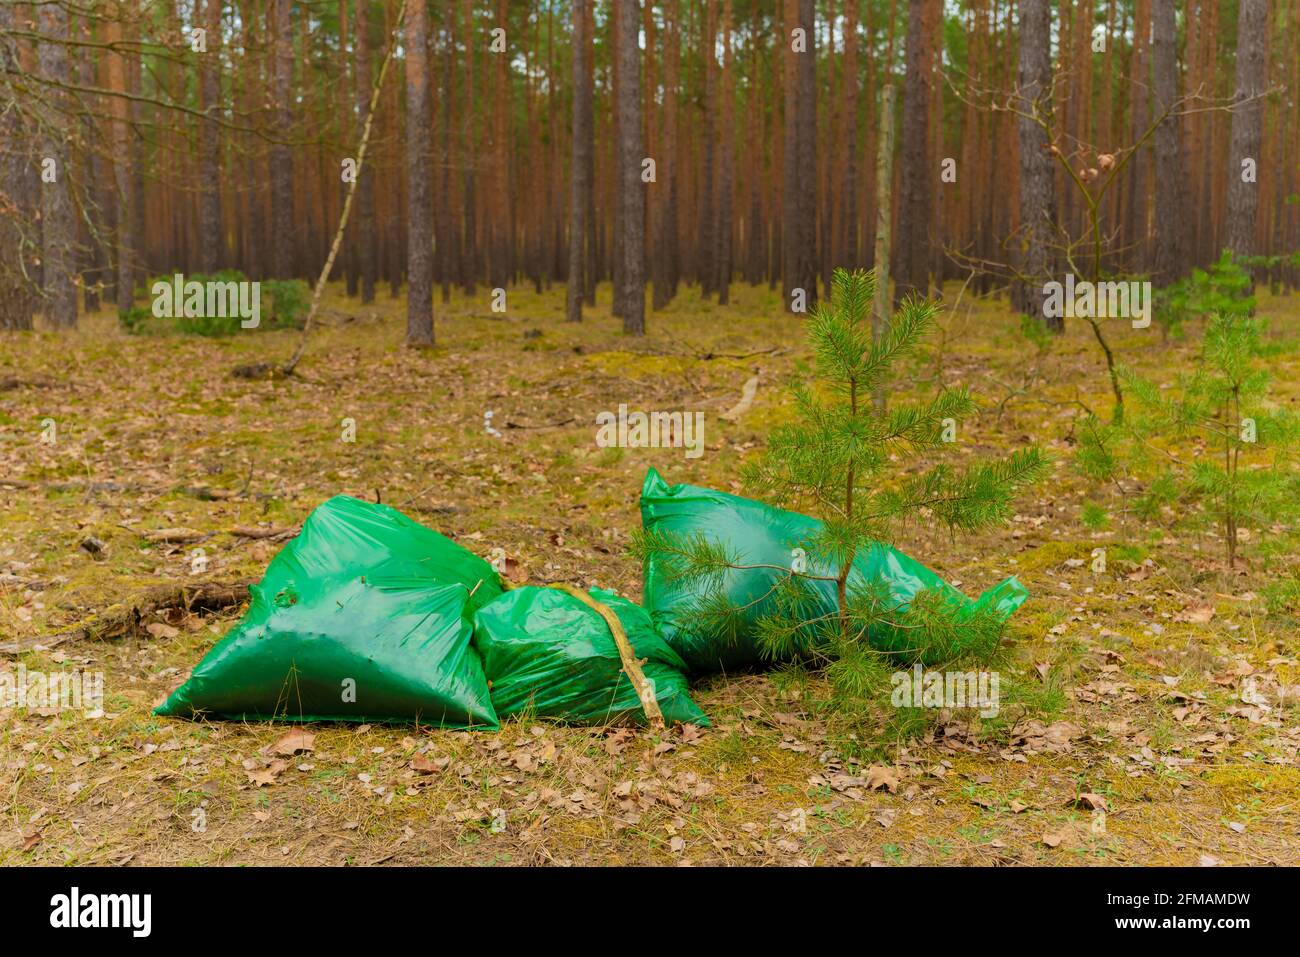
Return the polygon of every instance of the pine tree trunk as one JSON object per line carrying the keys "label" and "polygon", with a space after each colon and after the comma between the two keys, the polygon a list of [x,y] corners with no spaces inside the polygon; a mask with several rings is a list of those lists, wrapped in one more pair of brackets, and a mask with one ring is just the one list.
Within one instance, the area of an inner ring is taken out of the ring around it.
{"label": "pine tree trunk", "polygon": [[[1146,130],[1150,120],[1149,103],[1150,90],[1149,73],[1150,0],[1134,0],[1134,40],[1129,69],[1130,95],[1130,122],[1129,143],[1136,144]],[[1129,161],[1129,180],[1127,190],[1127,211],[1125,229],[1125,244],[1130,250],[1130,270],[1139,273],[1147,271],[1150,258],[1147,252],[1148,238],[1148,218],[1147,155],[1150,148],[1143,146]]]}
{"label": "pine tree trunk", "polygon": [[[99,240],[103,227],[100,211],[102,201],[100,187],[102,172],[96,138],[98,120],[87,113],[80,118],[80,148],[77,161],[79,168],[85,171],[89,180],[84,187],[87,204],[78,218],[80,231],[79,246],[79,258],[84,309],[88,315],[100,310],[100,292],[102,279],[103,253]],[[74,61],[74,82],[80,87],[95,87],[99,85],[95,72],[93,51],[90,47],[82,47]],[[88,37],[90,28],[84,22],[81,26],[81,36]],[[3,257],[3,244],[0,240],[0,257]],[[4,137],[4,130],[0,127],[0,138]]]}
{"label": "pine tree trunk", "polygon": [[561,199],[564,171],[562,159],[561,112],[558,104],[560,84],[555,54],[558,27],[552,6],[547,12],[547,42],[548,64],[547,103],[549,174],[547,189],[549,221],[538,228],[549,229],[546,251],[547,288],[562,276],[567,276],[567,254],[563,231],[564,213]]}
{"label": "pine tree trunk", "polygon": [[[660,125],[663,113],[657,107],[658,78],[655,69],[656,23],[653,0],[643,3],[641,27],[645,51],[642,82],[643,130],[643,152],[645,157],[659,158],[661,150],[662,130]],[[654,181],[643,183],[644,201],[643,232],[646,244],[643,275],[645,282],[652,282],[653,274],[654,238],[657,234],[657,223],[660,213],[661,193],[658,187],[658,172],[656,167]]]}
{"label": "pine tree trunk", "polygon": [[618,46],[616,53],[619,64],[618,102],[619,126],[618,161],[621,171],[621,249],[622,257],[620,277],[624,332],[635,335],[645,332],[644,259],[644,185],[641,180],[642,144],[642,103],[640,91],[639,47],[637,42],[640,0],[620,0],[616,4]]}
{"label": "pine tree trunk", "polygon": [[[394,82],[385,90],[379,118],[383,144],[386,148],[383,153],[394,175],[393,187],[384,193],[384,210],[376,215],[378,222],[383,224],[383,250],[380,277],[388,282],[390,299],[400,299],[406,263],[405,241],[408,227],[408,218],[405,159],[403,153],[405,98],[402,94],[402,82]],[[398,0],[384,0],[383,36],[390,39],[397,28]]]}
{"label": "pine tree trunk", "polygon": [[[126,58],[127,91],[134,97],[128,104],[128,114],[133,134],[130,138],[130,187],[131,195],[129,209],[135,256],[130,260],[131,274],[134,283],[142,282],[145,277],[149,252],[145,210],[145,174],[146,170],[144,109],[146,104],[140,99],[142,92],[142,58],[136,55]],[[128,14],[128,32],[126,38],[128,44],[138,44],[142,38],[142,24],[147,14],[139,0],[128,0],[121,6]]]}
{"label": "pine tree trunk", "polygon": [[[1186,272],[1185,185],[1185,165],[1181,141],[1182,117],[1168,116],[1156,131],[1156,246],[1155,273],[1161,284],[1174,282]],[[1178,98],[1176,51],[1177,36],[1173,0],[1154,0],[1152,56],[1157,117]]]}
{"label": "pine tree trunk", "polygon": [[[588,200],[586,204],[586,261],[584,271],[584,306],[592,307],[596,306],[596,286],[601,274],[603,260],[601,254],[601,236],[596,215],[596,204],[594,198],[596,188],[593,111],[589,108],[586,126],[587,142],[584,146],[587,163]],[[588,2],[584,35],[587,50],[584,56],[586,68],[586,87],[594,98],[595,59],[594,46],[595,31],[594,2]]]}
{"label": "pine tree trunk", "polygon": [[750,36],[750,78],[746,112],[746,132],[748,156],[748,218],[745,224],[745,280],[751,285],[762,283],[765,255],[762,184],[764,152],[760,147],[763,135],[764,112],[760,107],[760,80],[758,52],[761,44],[758,25],[759,9],[756,3],[751,9]]}
{"label": "pine tree trunk", "polygon": [[[355,101],[356,72],[355,68],[355,33],[350,21],[348,2],[342,2],[339,7],[339,21],[338,82],[342,90],[350,92]],[[355,297],[359,291],[357,248],[354,228],[346,238],[340,252],[340,269],[344,277],[345,294],[349,297]],[[340,112],[338,134],[343,142],[358,138],[361,132],[352,108]],[[339,193],[340,208],[346,204],[351,185],[339,175],[336,182]]]}
{"label": "pine tree trunk", "polygon": [[845,109],[845,159],[837,202],[843,214],[838,242],[837,264],[849,269],[856,269],[860,261],[858,243],[858,125],[859,102],[858,49],[859,45],[858,28],[859,4],[851,0],[846,7],[844,70],[842,86]]}
{"label": "pine tree trunk", "polygon": [[[785,307],[789,312],[794,310],[795,290],[802,290],[806,309],[810,311],[817,298],[817,277],[815,216],[816,194],[816,86],[814,0],[785,0],[785,28],[782,40],[785,50],[784,135],[782,230],[782,267]],[[796,29],[802,30],[802,51],[796,53],[793,47]]]}
{"label": "pine tree trunk", "polygon": [[[888,83],[882,88],[876,171],[876,219],[874,248],[875,296],[872,318],[872,341],[878,341],[888,329],[890,322],[890,297],[889,293],[891,246],[893,158],[895,137],[895,91],[892,83]],[[885,393],[883,388],[878,388],[873,396],[876,409],[883,409],[885,405]]]}
{"label": "pine tree trunk", "polygon": [[[374,302],[377,279],[375,221],[374,178],[373,168],[361,169],[357,183],[356,204],[356,221],[352,244],[357,263],[358,287],[362,304]],[[370,0],[357,0],[357,17],[355,27],[355,62],[354,89],[358,130],[363,129],[367,120],[373,82],[373,72],[370,48]]]}
{"label": "pine tree trunk", "polygon": [[929,66],[931,38],[927,25],[927,6],[931,0],[910,0],[909,7],[904,98],[903,133],[895,297],[896,304],[909,294],[924,296],[928,290],[928,230],[931,204],[930,190],[936,173],[927,164],[931,81]]}
{"label": "pine tree trunk", "polygon": [[[609,204],[612,229],[611,245],[611,271],[612,287],[611,316],[622,319],[626,313],[624,296],[625,288],[622,277],[623,257],[623,241],[622,222],[624,217],[625,181],[626,173],[622,161],[620,132],[626,119],[622,114],[623,96],[620,78],[621,71],[619,33],[622,21],[617,9],[622,4],[616,0],[608,17],[608,43],[612,53],[609,66],[614,109],[608,113],[606,120],[615,152],[615,161],[612,165],[613,175],[612,200]],[[604,262],[603,251],[600,261]]]}
{"label": "pine tree trunk", "polygon": [[[68,156],[68,103],[66,94],[55,86],[45,91],[46,108],[41,111],[42,142],[39,166],[41,173],[41,194],[42,262],[44,293],[44,311],[47,321],[58,329],[76,326],[77,316],[75,236],[76,230],[67,164]],[[67,85],[69,81],[69,65],[67,47],[61,42],[40,43],[39,63],[42,76],[55,84]],[[68,37],[69,22],[66,8],[58,4],[44,4],[39,7],[39,28],[43,35],[63,39]]]}
{"label": "pine tree trunk", "polygon": [[[1228,247],[1238,256],[1253,255],[1256,245],[1256,223],[1259,204],[1257,177],[1244,176],[1244,163],[1262,168],[1263,101],[1240,102],[1261,94],[1267,83],[1265,49],[1268,9],[1266,0],[1241,0],[1238,22],[1238,41],[1236,57],[1236,85],[1234,100],[1238,103],[1232,115],[1227,190],[1228,216]],[[1293,48],[1290,55],[1297,55]]]}
{"label": "pine tree trunk", "polygon": [[[1056,162],[1050,153],[1046,129],[1030,119],[1022,117],[1018,119],[1020,251],[1018,270],[1026,278],[1017,286],[1015,306],[1025,314],[1041,318],[1053,332],[1063,332],[1063,318],[1045,316],[1043,284],[1049,279],[1049,261],[1047,245],[1053,234],[1055,214],[1053,174]],[[1051,126],[1051,13],[1049,0],[1020,0],[1020,14],[1018,111],[1042,116]]]}
{"label": "pine tree trunk", "polygon": [[[942,53],[942,0],[936,0],[929,9],[931,34],[936,38],[930,49],[929,73],[931,80],[931,114],[934,118],[930,131],[930,170],[939,171],[944,157],[943,140],[944,128],[943,83],[938,74]],[[953,188],[953,184],[944,184],[934,175],[927,233],[930,239],[923,251],[927,256],[927,269],[932,285],[932,297],[939,300],[943,298],[943,271],[945,260],[944,203],[946,193]],[[990,239],[994,234],[993,219],[994,204],[989,200],[986,204],[987,216],[982,233]],[[997,123],[998,117],[988,117],[991,126]],[[990,136],[988,146],[991,155],[994,137]]]}
{"label": "pine tree trunk", "polygon": [[[128,101],[122,97],[109,95],[108,104],[112,119],[112,154],[116,240],[115,247],[115,278],[116,302],[119,313],[126,313],[134,306],[134,284],[133,275],[134,239],[131,226],[133,219],[130,213],[131,189],[131,132],[128,121]],[[107,61],[107,85],[110,92],[121,93],[126,91],[126,73],[125,54],[109,51],[105,54]],[[110,45],[121,42],[123,35],[122,21],[111,17],[105,20],[105,41]]]}
{"label": "pine tree trunk", "polygon": [[[271,150],[269,168],[272,235],[271,252],[271,275],[277,279],[288,279],[294,276],[293,209],[293,152],[286,143],[278,142]],[[294,57],[291,12],[292,0],[270,0],[273,20],[273,107],[276,120],[274,132],[278,140],[285,140],[291,136],[292,112],[291,89]]]}
{"label": "pine tree trunk", "polygon": [[[102,109],[91,111],[82,109],[69,121],[75,132],[69,163],[83,178],[74,217],[77,225],[76,246],[80,288],[86,314],[99,311],[102,278],[100,274],[103,254],[99,241],[103,228],[100,215],[102,200],[100,187],[103,170],[96,164],[102,152],[97,139],[97,132],[102,122]],[[77,87],[88,88],[101,87],[95,65],[97,51],[87,45],[69,50],[72,84]],[[90,23],[86,17],[70,23],[70,33],[74,39],[93,40]],[[88,103],[90,98],[83,96],[81,103]]]}
{"label": "pine tree trunk", "polygon": [[[264,276],[266,258],[261,218],[258,214],[260,205],[260,187],[255,186],[261,179],[259,152],[263,144],[254,131],[250,130],[242,136],[244,158],[239,170],[245,178],[245,188],[239,191],[242,196],[241,206],[244,216],[243,230],[244,234],[242,270],[253,279]],[[247,69],[241,103],[245,115],[252,115],[263,101],[266,87],[266,56],[251,53],[261,44],[254,38],[261,32],[252,3],[241,3],[241,44]]]}
{"label": "pine tree trunk", "polygon": [[678,128],[678,81],[680,65],[680,0],[672,0],[665,17],[664,46],[664,108],[663,140],[657,171],[659,187],[666,194],[661,213],[656,222],[653,294],[653,308],[662,310],[676,295],[677,236],[679,191],[678,162],[679,137]]}
{"label": "pine tree trunk", "polygon": [[220,90],[221,0],[206,0],[203,21],[205,32],[206,53],[200,54],[200,84],[202,107],[208,118],[200,123],[199,199],[199,270],[207,275],[216,272],[224,259],[220,185],[221,128],[218,119],[220,108]]}
{"label": "pine tree trunk", "polygon": [[733,10],[732,0],[725,0],[722,24],[724,60],[719,92],[722,101],[721,116],[721,147],[719,159],[717,239],[716,247],[714,285],[720,306],[729,304],[729,288],[732,271],[732,246],[734,167],[734,104],[735,92],[732,44]]}
{"label": "pine tree trunk", "polygon": [[700,175],[701,190],[699,206],[700,213],[699,250],[694,266],[700,282],[702,295],[707,297],[714,291],[716,242],[715,155],[717,144],[716,106],[717,102],[716,54],[717,12],[718,0],[705,0],[706,8],[705,30],[701,47],[704,59],[703,76],[703,121],[702,132],[703,148]]}
{"label": "pine tree trunk", "polygon": [[[476,115],[475,68],[475,55],[477,44],[463,41],[466,51],[464,104],[462,111],[463,133],[461,156],[464,163],[464,204],[465,226],[463,235],[461,280],[466,295],[473,295],[478,277],[477,198],[477,158],[479,154],[474,139],[474,123]],[[463,0],[462,38],[474,37],[472,0]]]}
{"label": "pine tree trunk", "polygon": [[459,255],[456,229],[452,212],[453,204],[452,170],[455,162],[454,139],[452,135],[453,107],[455,103],[453,62],[455,33],[452,10],[448,7],[442,11],[443,61],[441,101],[441,131],[442,135],[440,193],[437,215],[438,221],[436,238],[437,254],[437,268],[441,284],[441,297],[444,304],[450,302],[452,285],[455,280]]}
{"label": "pine tree trunk", "polygon": [[404,26],[407,126],[406,135],[409,221],[407,241],[407,345],[416,347],[431,346],[434,341],[432,308],[433,274],[432,183],[430,149],[430,100],[428,60],[428,17],[426,0],[407,0]]}
{"label": "pine tree trunk", "polygon": [[[1107,0],[1106,47],[1103,56],[1101,113],[1098,126],[1097,139],[1100,151],[1108,154],[1113,153],[1115,146],[1114,68],[1115,54],[1116,18],[1117,5],[1115,0]],[[1104,200],[1102,208],[1105,219],[1111,223],[1116,222],[1118,213],[1117,206],[1118,191],[1112,188]],[[1105,259],[1106,268],[1110,270],[1116,267],[1116,258],[1112,249]]]}
{"label": "pine tree trunk", "polygon": [[[505,289],[509,284],[513,268],[511,241],[513,232],[511,225],[515,207],[510,201],[511,194],[509,168],[510,146],[507,122],[509,115],[508,84],[508,62],[509,50],[492,56],[494,71],[493,83],[492,134],[492,215],[486,225],[488,247],[490,284],[495,288]],[[495,27],[506,31],[506,0],[497,0]]]}
{"label": "pine tree trunk", "polygon": [[572,79],[573,83],[572,130],[570,182],[568,275],[566,286],[566,317],[569,322],[582,321],[582,302],[585,286],[584,269],[586,264],[584,244],[587,205],[590,201],[590,185],[587,179],[588,159],[586,152],[590,145],[591,90],[587,83],[586,10],[589,0],[573,0]]}
{"label": "pine tree trunk", "polygon": [[[31,232],[34,202],[29,188],[32,181],[29,157],[21,147],[27,142],[26,124],[18,109],[0,109],[0,190],[13,205],[0,211],[0,332],[32,329],[33,308],[32,255],[37,239]],[[0,43],[0,75],[20,72],[21,65],[13,61],[11,42],[7,39]],[[0,34],[15,28],[16,12],[12,5],[0,3]],[[0,89],[6,89],[7,80],[0,79]]]}
{"label": "pine tree trunk", "polygon": [[[838,138],[842,127],[842,104],[836,94],[835,79],[837,56],[830,55],[827,61],[825,73],[826,83],[826,148],[819,153],[822,158],[820,202],[815,205],[817,240],[817,261],[825,297],[831,299],[831,280],[834,266],[832,244],[834,216],[833,199],[834,167],[841,148]],[[827,51],[834,54],[833,25],[836,15],[834,0],[826,0],[825,25],[825,43]]]}

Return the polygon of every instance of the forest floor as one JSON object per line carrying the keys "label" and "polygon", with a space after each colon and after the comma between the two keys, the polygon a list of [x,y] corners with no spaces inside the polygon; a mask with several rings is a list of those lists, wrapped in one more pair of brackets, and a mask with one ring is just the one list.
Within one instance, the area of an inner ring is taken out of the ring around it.
{"label": "forest floor", "polygon": [[[506,722],[498,735],[384,726],[315,725],[310,750],[272,763],[286,727],[158,719],[149,713],[239,616],[177,616],[117,642],[77,640],[0,657],[0,668],[103,672],[104,714],[0,710],[0,864],[539,864],[1300,864],[1299,588],[1300,509],[1279,526],[1246,529],[1243,566],[1230,574],[1215,523],[1195,509],[1144,525],[1128,514],[1125,493],[1091,486],[1070,463],[1083,405],[1109,415],[1109,391],[1092,333],[1081,322],[1040,353],[1003,304],[979,300],[950,286],[942,330],[904,381],[915,396],[944,384],[971,388],[983,411],[961,426],[956,452],[967,457],[1039,443],[1056,458],[1052,477],[1022,498],[1010,525],[969,539],[912,526],[897,544],[971,595],[1014,573],[1033,595],[1010,622],[1016,670],[1062,687],[1059,705],[986,728],[961,716],[941,715],[924,738],[901,746],[860,732],[860,757],[840,746],[818,703],[819,679],[793,684],[762,673],[711,678],[692,687],[714,727],[663,734]],[[375,305],[361,308],[334,287],[298,378],[273,383],[231,378],[235,365],[290,355],[296,332],[256,332],[225,339],[128,337],[107,313],[86,318],[76,333],[0,336],[0,640],[25,648],[159,582],[192,581],[192,550],[203,548],[209,580],[253,580],[314,505],[341,491],[396,506],[485,556],[499,546],[513,559],[515,582],[597,584],[640,597],[639,564],[624,552],[647,466],[666,478],[737,491],[736,468],[789,409],[783,382],[808,364],[799,322],[781,313],[777,293],[738,285],[727,308],[687,291],[634,341],[608,315],[608,287],[581,326],[563,323],[563,291],[511,290],[507,316],[493,316],[487,294],[436,305],[438,349],[404,350],[404,303],[382,290]],[[704,410],[706,450],[597,448],[595,415],[623,404],[634,410]],[[1109,325],[1120,358],[1164,382],[1190,367],[1200,332],[1166,345],[1157,331]],[[1300,301],[1261,294],[1261,312],[1290,337],[1300,334]],[[1300,403],[1300,354],[1276,358],[1275,401]],[[200,542],[165,545],[145,536],[164,527],[199,531]],[[1080,518],[1088,501],[1110,510],[1110,527],[1092,530]],[[759,381],[751,408],[726,421],[751,376]],[[231,530],[260,524],[279,537],[252,539]],[[1095,548],[1107,548],[1106,572],[1091,570]],[[104,544],[97,558],[78,546],[91,535]],[[355,443],[340,441],[345,417],[355,422]]]}

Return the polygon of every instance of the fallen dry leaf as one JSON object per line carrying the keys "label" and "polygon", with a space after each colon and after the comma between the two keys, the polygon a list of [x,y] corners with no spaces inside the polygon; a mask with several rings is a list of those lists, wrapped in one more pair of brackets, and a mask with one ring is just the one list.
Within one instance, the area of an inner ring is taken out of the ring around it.
{"label": "fallen dry leaf", "polygon": [[1175,616],[1175,620],[1181,622],[1203,624],[1210,622],[1215,617],[1215,610],[1212,604],[1198,604],[1186,608]]}
{"label": "fallen dry leaf", "polygon": [[872,765],[866,772],[866,782],[869,789],[874,790],[885,788],[890,793],[896,793],[899,781],[898,776],[891,768],[876,765]]}
{"label": "fallen dry leaf", "polygon": [[314,750],[314,742],[315,734],[300,728],[294,728],[271,746],[269,753],[284,756],[290,756],[303,752],[308,752]]}
{"label": "fallen dry leaf", "polygon": [[1107,810],[1108,806],[1106,799],[1101,795],[1091,792],[1086,792],[1079,795],[1077,799],[1071,803],[1076,806],[1080,806],[1089,810]]}
{"label": "fallen dry leaf", "polygon": [[278,775],[288,768],[289,763],[282,759],[275,759],[266,768],[247,770],[248,782],[258,787],[267,786],[275,783]]}

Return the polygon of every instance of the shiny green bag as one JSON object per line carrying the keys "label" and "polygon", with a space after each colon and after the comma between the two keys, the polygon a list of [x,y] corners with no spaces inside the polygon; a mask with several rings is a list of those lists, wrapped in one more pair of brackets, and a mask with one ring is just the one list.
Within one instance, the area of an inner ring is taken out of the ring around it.
{"label": "shiny green bag", "polygon": [[[603,725],[632,720],[643,723],[645,716],[635,690],[623,670],[621,658],[609,628],[599,613],[574,596],[555,589],[527,586],[509,591],[479,610],[474,619],[474,641],[490,680],[493,705],[501,718],[524,714],[572,723]],[[595,588],[589,594],[616,614],[638,659],[646,659],[643,669],[666,721],[708,726],[708,719],[688,695],[683,661],[657,634],[648,614],[634,602]]]}
{"label": "shiny green bag", "polygon": [[[705,589],[702,584],[688,580],[670,581],[661,556],[654,555],[643,567],[643,601],[661,635],[686,662],[692,674],[745,669],[764,661],[754,625],[767,609],[763,598],[795,560],[797,553],[821,527],[819,520],[727,493],[685,484],[669,485],[651,468],[644,482],[640,503],[643,528],[686,538],[699,535],[725,546],[745,564],[771,565],[775,568],[728,570],[723,577],[723,591],[732,605],[747,606],[732,641],[693,633],[684,621],[684,612],[697,605]],[[1005,620],[1025,601],[1029,592],[1013,575],[973,600],[939,578],[930,568],[889,546],[878,544],[855,558],[848,582],[850,588],[872,585],[883,588],[893,609],[906,608],[919,592],[938,588],[957,609],[959,618],[989,609]],[[837,607],[834,582],[810,580],[806,583],[819,597],[809,617],[831,614]],[[884,652],[906,647],[906,637],[885,625],[871,630],[867,640]],[[834,575],[835,570],[818,563],[810,553],[804,556],[809,574]]]}
{"label": "shiny green bag", "polygon": [[273,558],[262,581],[250,589],[252,603],[241,621],[195,667],[189,679],[154,712],[159,715],[188,717],[200,714],[236,720],[334,720],[364,722],[415,722],[442,727],[498,727],[481,663],[472,646],[471,613],[502,592],[494,569],[478,556],[389,507],[338,495],[315,509],[303,524],[302,532]]}

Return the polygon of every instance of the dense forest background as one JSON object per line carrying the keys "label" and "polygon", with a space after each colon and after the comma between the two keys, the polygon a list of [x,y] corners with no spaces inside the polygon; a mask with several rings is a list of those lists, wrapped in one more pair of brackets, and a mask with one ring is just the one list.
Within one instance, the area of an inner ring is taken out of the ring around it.
{"label": "dense forest background", "polygon": [[[546,286],[576,276],[589,304],[598,281],[615,280],[615,313],[637,332],[646,284],[658,309],[689,282],[725,303],[735,281],[825,292],[833,266],[874,266],[881,197],[887,197],[897,294],[969,279],[978,293],[1009,289],[1025,307],[1015,281],[1062,271],[1098,239],[1105,273],[1149,276],[1160,286],[1217,259],[1224,248],[1255,257],[1256,278],[1293,288],[1300,273],[1283,255],[1300,249],[1300,57],[1295,56],[1299,0],[968,0],[672,0],[587,3],[583,0],[133,0],[0,2],[0,325],[25,329],[40,312],[52,326],[75,324],[78,307],[131,309],[149,276],[237,269],[251,278],[316,278],[330,252],[367,121],[373,125],[349,226],[334,271],[363,302],[413,279],[417,310],[456,287]],[[896,138],[880,116],[887,86],[896,89]]]}

